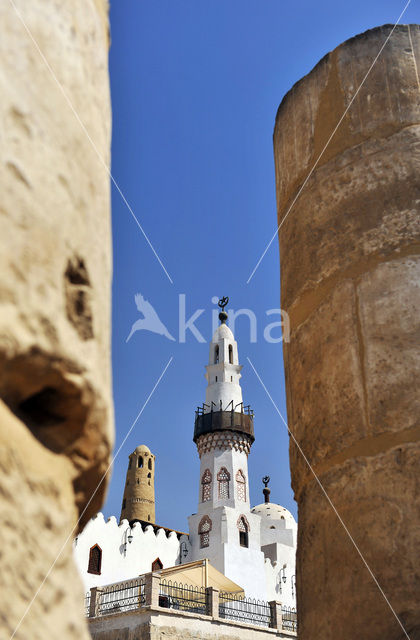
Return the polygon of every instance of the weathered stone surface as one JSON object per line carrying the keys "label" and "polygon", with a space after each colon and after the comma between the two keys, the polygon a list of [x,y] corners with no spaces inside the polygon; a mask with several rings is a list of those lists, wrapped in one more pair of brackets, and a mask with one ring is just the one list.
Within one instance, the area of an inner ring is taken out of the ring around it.
{"label": "weathered stone surface", "polygon": [[50,0],[29,3],[18,0],[0,6],[0,18],[4,35],[1,41],[0,107],[1,123],[0,178],[2,189],[0,212],[0,395],[3,402],[0,419],[1,457],[4,474],[0,509],[5,509],[6,530],[0,571],[3,583],[1,606],[2,626],[13,632],[63,544],[64,548],[14,638],[84,638],[88,635],[81,614],[79,583],[71,563],[69,545],[79,515],[84,523],[101,505],[106,483],[92,496],[108,464],[112,438],[112,405],[110,393],[110,287],[111,265],[109,203],[109,179],[105,166],[109,164],[110,118],[107,62],[108,50],[107,0],[76,0],[58,4]]}
{"label": "weathered stone surface", "polygon": [[89,619],[89,629],[93,640],[160,640],[164,639],[179,640],[267,640],[278,638],[287,638],[291,640],[296,637],[296,632],[284,631],[254,625],[249,623],[209,617],[196,613],[158,607],[145,607],[141,609]]}
{"label": "weathered stone surface", "polygon": [[[420,25],[398,25],[375,65],[369,70],[393,26],[387,25],[354,37],[329,54],[285,96],[277,114],[274,140],[281,262],[282,304],[291,317],[291,343],[284,345],[289,426],[302,450],[291,441],[292,484],[299,504],[298,607],[301,640],[400,638],[405,636],[307,465],[317,474],[358,544],[411,638],[420,638],[420,616],[414,604],[420,597],[419,573],[416,568],[418,537],[418,490],[414,469],[420,432],[419,415],[420,333],[419,305],[420,201],[420,115],[418,71],[420,60]],[[346,113],[349,103],[363,80],[363,85]]]}
{"label": "weathered stone surface", "polygon": [[[364,406],[362,371],[359,359],[355,288],[351,279],[340,283],[313,314],[293,332],[285,356],[289,398],[288,411],[290,429],[305,455],[315,466],[349,446],[356,440],[367,436]],[[292,439],[290,447],[291,464],[294,471],[293,480],[297,496],[306,481],[314,479],[304,458]]]}
{"label": "weathered stone surface", "polygon": [[72,556],[72,535],[78,516],[72,484],[77,474],[73,465],[67,457],[53,453],[34,437],[23,422],[17,419],[0,400],[0,547],[2,551],[0,558],[1,626],[3,638],[10,638],[21,620],[21,624],[14,638],[20,639],[43,640],[47,638],[79,639],[88,638],[83,613],[83,597],[81,584]]}
{"label": "weathered stone surface", "polygon": [[155,523],[155,493],[154,484],[156,457],[146,445],[139,445],[132,454],[129,455],[129,462],[126,477],[120,518],[120,522],[124,519],[131,521],[136,519],[148,522]]}
{"label": "weathered stone surface", "polygon": [[420,626],[418,616],[418,596],[420,589],[420,570],[418,564],[418,549],[420,542],[420,527],[416,526],[420,517],[420,479],[418,471],[420,460],[420,445],[406,444],[375,456],[354,458],[320,476],[322,484],[354,541],[353,543],[316,482],[307,486],[299,506],[298,546],[300,555],[298,580],[300,584],[298,611],[301,626],[299,632],[303,637],[333,640],[346,637],[399,639],[405,637],[391,610],[355,547],[359,550],[412,640],[420,638]]}
{"label": "weathered stone surface", "polygon": [[[318,158],[318,168],[355,146],[378,139],[384,139],[410,125],[419,124],[418,103],[418,82],[420,25],[398,25],[377,60],[343,120],[328,144],[329,139],[392,29],[392,25],[386,25],[370,30],[347,41],[325,56],[308,75],[295,84],[283,99],[277,114],[274,136],[276,151],[276,183],[279,204],[283,207],[286,201],[293,197]],[[280,217],[285,213],[281,209]]]}
{"label": "weathered stone surface", "polygon": [[420,324],[419,320],[420,300],[420,255],[414,255],[399,260],[395,260],[382,264],[362,277],[358,289],[358,304],[360,312],[361,332],[364,338],[363,351],[364,378],[366,386],[366,400],[370,432],[376,435],[385,431],[398,431],[408,430],[419,425],[420,407],[419,383],[420,379]]}
{"label": "weathered stone surface", "polygon": [[[304,320],[338,279],[357,277],[379,261],[385,260],[403,247],[408,251],[413,244],[415,251],[420,243],[418,204],[420,200],[420,126],[413,125],[385,139],[377,139],[353,146],[317,169],[312,175],[281,228],[280,247],[283,264],[295,255],[301,256],[293,272],[283,269],[282,306],[289,309],[293,321],[299,324]],[[280,224],[292,201],[290,197],[281,206]]]}

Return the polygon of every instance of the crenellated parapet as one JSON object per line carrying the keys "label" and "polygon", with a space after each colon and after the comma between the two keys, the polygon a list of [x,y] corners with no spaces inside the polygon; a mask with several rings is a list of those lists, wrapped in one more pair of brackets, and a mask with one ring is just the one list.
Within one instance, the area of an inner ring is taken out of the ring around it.
{"label": "crenellated parapet", "polygon": [[[139,521],[131,523],[124,518],[119,524],[113,515],[106,520],[101,512],[94,517],[90,520],[81,534],[77,537],[74,547],[75,559],[81,573],[86,589],[94,586],[98,586],[135,577],[141,573],[146,573],[152,570],[152,564],[156,563],[154,568],[167,568],[190,560],[190,547],[189,538],[187,534],[164,527]],[[100,557],[99,573],[92,573],[88,570],[91,551],[96,545],[100,549],[94,553]]]}

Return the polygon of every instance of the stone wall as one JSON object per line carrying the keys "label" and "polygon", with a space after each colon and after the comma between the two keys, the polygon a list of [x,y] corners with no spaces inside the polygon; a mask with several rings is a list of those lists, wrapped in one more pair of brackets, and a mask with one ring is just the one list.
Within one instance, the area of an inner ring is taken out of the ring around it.
{"label": "stone wall", "polygon": [[96,512],[102,503],[106,482],[91,496],[108,465],[112,439],[112,405],[110,393],[110,293],[111,259],[109,207],[109,179],[105,166],[109,165],[110,115],[107,60],[108,50],[107,2],[103,0],[74,0],[67,2],[13,0],[1,4],[0,13],[3,35],[0,43],[1,71],[0,75],[2,136],[0,170],[2,197],[0,208],[0,461],[1,548],[0,577],[2,631],[4,636],[32,640],[40,638],[88,638],[88,633],[82,613],[82,587],[72,560],[71,545],[72,531],[80,515],[82,525]]}
{"label": "stone wall", "polygon": [[[326,57],[284,97],[277,115],[274,136],[280,248],[282,307],[291,315],[291,343],[284,346],[289,426],[411,639],[420,638],[419,507],[419,460],[420,238],[420,111],[419,106],[420,26],[398,25],[325,151],[324,146],[393,27],[387,24],[350,39]],[[312,474],[301,453],[291,439],[290,452],[293,486],[299,506],[297,570],[298,610],[301,640],[404,638],[404,633]]]}
{"label": "stone wall", "polygon": [[210,618],[202,615],[157,607],[149,607],[138,611],[119,614],[114,614],[89,620],[89,628],[93,640],[157,640],[170,638],[172,640],[222,640],[273,640],[277,638],[287,638],[291,640],[296,638],[296,633],[284,631],[237,622]]}

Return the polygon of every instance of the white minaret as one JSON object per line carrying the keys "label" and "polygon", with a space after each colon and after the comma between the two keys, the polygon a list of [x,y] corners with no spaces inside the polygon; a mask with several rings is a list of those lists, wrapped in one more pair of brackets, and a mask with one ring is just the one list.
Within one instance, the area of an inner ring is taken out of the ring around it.
{"label": "white minaret", "polygon": [[205,412],[227,410],[241,411],[242,397],[242,391],[239,382],[241,376],[240,372],[242,367],[238,362],[238,349],[232,331],[223,321],[220,326],[215,331],[210,345],[209,356],[209,363],[206,367],[206,379],[208,384],[206,392]]}
{"label": "white minaret", "polygon": [[243,403],[240,381],[242,367],[239,365],[237,344],[230,329],[226,324],[227,314],[223,309],[219,316],[221,323],[213,335],[209,353],[209,363],[206,367],[207,390],[205,404],[196,411],[194,438],[200,458],[200,469],[198,505],[198,512],[189,518],[189,526],[193,560],[208,558],[214,566],[244,589],[247,596],[259,598],[264,597],[266,589],[265,580],[264,556],[261,551],[260,530],[260,517],[250,512],[248,472],[248,457],[254,437],[252,412]]}

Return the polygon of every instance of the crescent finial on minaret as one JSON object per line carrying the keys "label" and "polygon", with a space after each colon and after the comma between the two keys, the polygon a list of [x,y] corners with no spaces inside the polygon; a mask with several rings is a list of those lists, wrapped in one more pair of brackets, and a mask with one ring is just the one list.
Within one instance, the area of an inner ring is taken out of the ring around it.
{"label": "crescent finial on minaret", "polygon": [[263,493],[264,495],[265,503],[269,503],[270,501],[270,494],[271,492],[267,485],[269,484],[270,479],[271,478],[267,475],[262,478],[262,481],[264,485]]}
{"label": "crescent finial on minaret", "polygon": [[227,305],[229,301],[229,297],[225,296],[218,300],[218,305],[221,309],[221,311],[219,314],[219,319],[223,325],[225,323],[228,317],[227,311],[226,313],[224,309]]}

